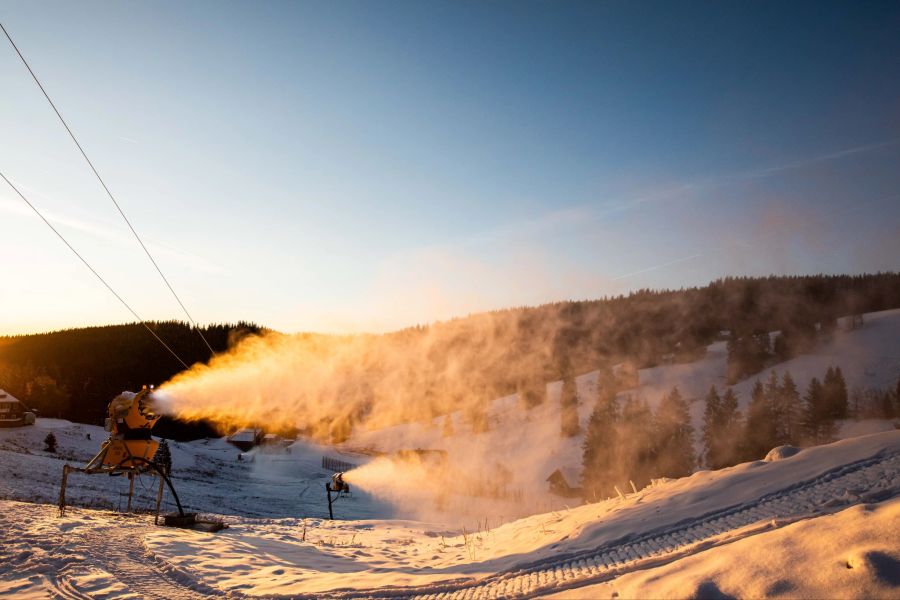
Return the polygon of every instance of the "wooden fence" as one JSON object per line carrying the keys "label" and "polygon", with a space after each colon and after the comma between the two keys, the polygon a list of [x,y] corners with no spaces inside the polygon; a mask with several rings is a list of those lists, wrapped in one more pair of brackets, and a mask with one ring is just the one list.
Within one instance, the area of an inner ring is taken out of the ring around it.
{"label": "wooden fence", "polygon": [[334,472],[346,472],[356,467],[357,465],[349,462],[328,456],[322,456],[322,468]]}

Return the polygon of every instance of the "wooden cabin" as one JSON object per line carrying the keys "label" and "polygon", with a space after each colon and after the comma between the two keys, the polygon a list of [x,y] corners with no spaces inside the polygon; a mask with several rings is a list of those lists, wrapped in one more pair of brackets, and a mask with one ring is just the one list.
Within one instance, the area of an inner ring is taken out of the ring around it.
{"label": "wooden cabin", "polygon": [[22,402],[4,390],[0,389],[0,427],[17,427],[34,424],[35,416]]}

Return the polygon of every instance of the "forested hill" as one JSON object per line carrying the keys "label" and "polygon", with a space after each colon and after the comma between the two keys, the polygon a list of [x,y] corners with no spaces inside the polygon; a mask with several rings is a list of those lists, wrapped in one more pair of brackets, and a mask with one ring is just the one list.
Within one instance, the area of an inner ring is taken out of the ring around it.
{"label": "forested hill", "polygon": [[[140,323],[130,324],[72,329],[40,334],[0,337],[0,389],[5,389],[45,416],[64,418],[79,422],[102,423],[105,415],[106,404],[122,390],[138,390],[143,385],[160,385],[184,368]],[[212,354],[195,329],[182,322],[147,322],[149,327],[189,365],[209,360]],[[202,329],[203,335],[217,353],[227,350],[243,336],[264,331],[261,327],[251,323],[240,322],[235,324],[211,325]]]}
{"label": "forested hill", "polygon": [[[707,344],[723,338],[729,341],[729,380],[736,381],[804,351],[835,329],[838,317],[900,307],[900,273],[881,273],[865,275],[830,275],[721,279],[702,287],[660,291],[644,290],[621,296],[590,301],[564,302],[483,313],[381,335],[365,335],[363,341],[368,351],[363,359],[332,365],[345,421],[333,435],[341,439],[357,419],[387,395],[406,407],[405,419],[429,418],[472,403],[472,398],[494,398],[514,392],[537,399],[544,393],[544,382],[560,379],[565,372],[585,373],[616,361],[637,369],[665,362],[686,362],[701,357]],[[181,365],[139,324],[68,330],[46,334],[0,338],[0,386],[46,414],[83,422],[102,422],[107,403],[121,390],[162,383],[181,370]],[[182,322],[151,323],[152,328],[190,364],[209,360],[209,352],[196,332]],[[224,350],[240,336],[262,330],[251,323],[210,326],[203,331],[217,352]],[[351,336],[297,336],[319,347],[343,343]],[[340,390],[356,386],[371,390],[365,399],[348,399]],[[767,332],[781,332],[773,339]]]}

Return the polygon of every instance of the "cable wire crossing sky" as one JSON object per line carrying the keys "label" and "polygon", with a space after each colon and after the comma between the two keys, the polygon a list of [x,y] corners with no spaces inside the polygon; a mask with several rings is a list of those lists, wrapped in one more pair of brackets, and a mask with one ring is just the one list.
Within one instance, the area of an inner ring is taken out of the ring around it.
{"label": "cable wire crossing sky", "polygon": [[[9,2],[0,5],[0,18],[145,245],[144,253],[11,46],[0,47],[0,170],[144,319],[182,319],[181,299],[199,323],[251,320],[285,331],[384,331],[483,310],[625,293],[635,289],[697,285],[722,276],[900,270],[900,11],[892,2],[677,3],[667,2],[318,3],[314,2]],[[8,186],[0,189],[0,335],[133,320]],[[175,299],[158,276],[162,273],[179,295]]]}

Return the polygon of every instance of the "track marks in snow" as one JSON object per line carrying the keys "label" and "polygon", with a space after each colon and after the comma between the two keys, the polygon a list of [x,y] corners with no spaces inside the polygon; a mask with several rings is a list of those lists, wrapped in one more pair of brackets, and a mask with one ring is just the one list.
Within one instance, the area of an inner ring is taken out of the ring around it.
{"label": "track marks in snow", "polygon": [[834,469],[815,478],[763,496],[754,501],[720,510],[632,538],[609,543],[595,549],[556,557],[528,564],[476,580],[470,578],[423,586],[352,591],[340,590],[310,596],[353,598],[419,598],[431,600],[461,600],[489,598],[530,598],[613,579],[631,571],[662,565],[709,548],[779,527],[804,518],[832,513],[857,503],[882,501],[900,493],[900,452],[876,457]]}
{"label": "track marks in snow", "polygon": [[759,532],[760,528],[746,529],[753,525],[770,519],[780,521],[772,525],[782,525],[804,517],[826,513],[858,503],[880,501],[900,493],[900,454],[892,454],[841,467],[812,480],[763,497],[751,503],[725,509],[668,529],[651,533],[633,540],[610,544],[598,549],[534,563],[515,570],[490,576],[476,582],[466,581],[434,589],[408,590],[408,596],[432,599],[519,597],[527,598],[611,579],[629,571],[667,562],[726,541],[730,541]]}

